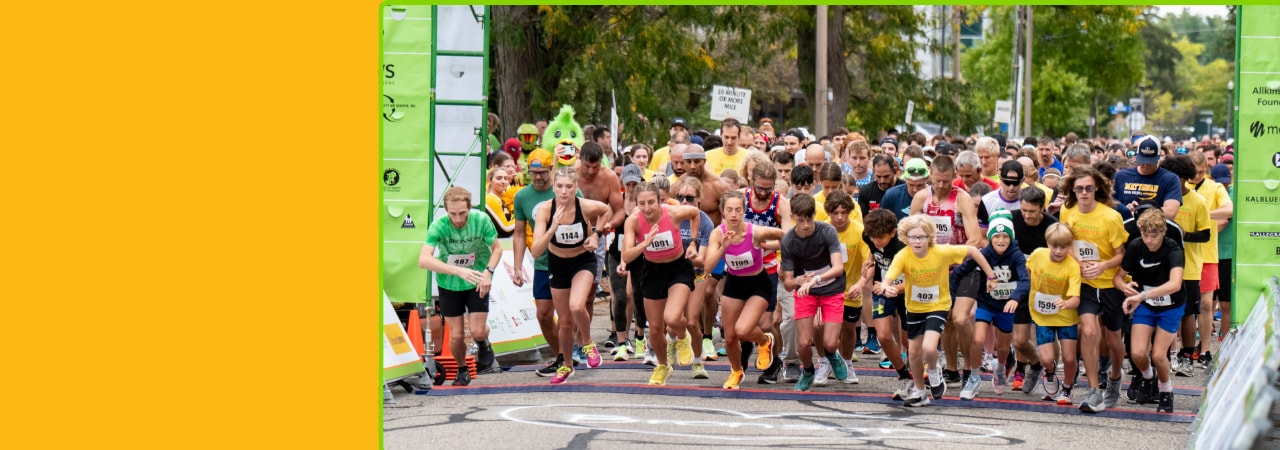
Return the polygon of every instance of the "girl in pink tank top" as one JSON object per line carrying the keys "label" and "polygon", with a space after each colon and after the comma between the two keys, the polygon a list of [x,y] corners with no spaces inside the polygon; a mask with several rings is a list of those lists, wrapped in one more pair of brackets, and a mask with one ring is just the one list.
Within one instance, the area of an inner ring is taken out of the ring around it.
{"label": "girl in pink tank top", "polygon": [[[679,232],[672,223],[667,206],[661,205],[661,217],[657,222],[658,230],[649,246],[644,249],[644,255],[647,261],[661,262],[670,260],[683,253],[683,247]],[[636,237],[636,243],[644,242],[653,225],[642,214],[638,214],[638,220],[639,225]]]}
{"label": "girl in pink tank top", "polygon": [[[753,224],[746,222],[746,229],[742,242],[735,244],[729,242],[724,253],[725,269],[730,275],[743,276],[755,274],[763,268],[763,250],[754,244]],[[725,225],[721,225],[721,233],[727,232]]]}

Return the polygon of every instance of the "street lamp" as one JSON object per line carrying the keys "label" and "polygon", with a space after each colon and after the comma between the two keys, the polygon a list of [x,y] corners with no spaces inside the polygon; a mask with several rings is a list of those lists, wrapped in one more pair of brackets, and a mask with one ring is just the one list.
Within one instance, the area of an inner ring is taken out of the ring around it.
{"label": "street lamp", "polygon": [[1232,117],[1234,107],[1233,100],[1233,96],[1234,84],[1233,80],[1229,80],[1227,84],[1228,92],[1227,118],[1226,127],[1227,127],[1226,134],[1227,134],[1226,139],[1230,140],[1233,136],[1234,124]]}

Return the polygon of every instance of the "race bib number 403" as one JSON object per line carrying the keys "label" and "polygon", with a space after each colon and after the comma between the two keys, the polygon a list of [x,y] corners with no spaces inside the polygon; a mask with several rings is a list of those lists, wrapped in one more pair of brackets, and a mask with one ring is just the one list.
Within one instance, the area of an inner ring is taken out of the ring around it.
{"label": "race bib number 403", "polygon": [[938,286],[925,287],[915,286],[911,286],[911,298],[915,301],[921,303],[934,303],[940,301],[940,290]]}

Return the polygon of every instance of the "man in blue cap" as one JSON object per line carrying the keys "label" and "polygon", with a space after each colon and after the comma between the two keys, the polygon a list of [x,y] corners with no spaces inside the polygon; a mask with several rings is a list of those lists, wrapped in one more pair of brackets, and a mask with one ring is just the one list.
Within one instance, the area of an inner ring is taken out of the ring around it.
{"label": "man in blue cap", "polygon": [[1153,137],[1146,136],[1138,140],[1135,157],[1137,165],[1123,170],[1116,174],[1112,197],[1121,205],[1127,206],[1132,212],[1143,201],[1154,201],[1169,219],[1175,218],[1182,203],[1182,186],[1178,176],[1160,167],[1160,146]]}

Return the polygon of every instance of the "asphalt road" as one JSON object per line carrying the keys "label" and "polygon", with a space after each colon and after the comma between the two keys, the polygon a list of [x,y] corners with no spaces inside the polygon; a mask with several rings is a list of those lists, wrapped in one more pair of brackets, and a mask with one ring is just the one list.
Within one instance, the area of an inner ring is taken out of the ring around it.
{"label": "asphalt road", "polygon": [[[566,385],[554,386],[531,372],[542,365],[530,363],[510,366],[502,373],[477,376],[469,387],[440,386],[428,391],[408,392],[398,387],[392,389],[396,403],[384,405],[384,436],[387,449],[449,446],[512,448],[647,448],[697,445],[732,448],[797,447],[856,445],[902,448],[1016,446],[1026,448],[1183,448],[1208,375],[1199,369],[1193,377],[1175,377],[1175,414],[1156,414],[1154,406],[1130,404],[1122,399],[1117,407],[1096,415],[1038,400],[1040,396],[1011,391],[996,397],[987,382],[977,400],[958,400],[959,388],[949,388],[943,399],[926,408],[907,408],[889,398],[896,385],[891,371],[878,369],[879,357],[869,355],[854,364],[861,383],[848,385],[835,381],[803,393],[794,391],[794,384],[757,384],[758,371],[750,368],[739,392],[720,389],[729,370],[725,360],[708,363],[711,380],[693,380],[687,367],[678,367],[665,387],[646,386],[652,369],[637,362],[606,362],[599,369],[580,369]],[[607,335],[607,312],[597,303],[592,335],[600,339]],[[1076,388],[1077,405],[1087,388]]]}

